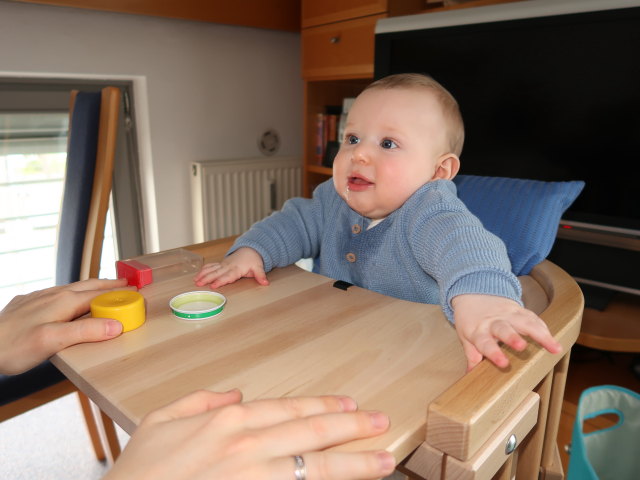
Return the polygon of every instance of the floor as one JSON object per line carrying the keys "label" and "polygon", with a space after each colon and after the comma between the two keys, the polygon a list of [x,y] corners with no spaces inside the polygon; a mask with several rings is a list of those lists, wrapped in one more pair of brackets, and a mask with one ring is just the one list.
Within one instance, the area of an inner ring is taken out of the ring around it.
{"label": "floor", "polygon": [[[107,465],[96,460],[94,455],[81,411],[77,395],[73,393],[7,421],[0,423],[0,480],[95,480],[102,478],[108,469]],[[121,445],[126,445],[129,436],[118,428],[117,432]]]}

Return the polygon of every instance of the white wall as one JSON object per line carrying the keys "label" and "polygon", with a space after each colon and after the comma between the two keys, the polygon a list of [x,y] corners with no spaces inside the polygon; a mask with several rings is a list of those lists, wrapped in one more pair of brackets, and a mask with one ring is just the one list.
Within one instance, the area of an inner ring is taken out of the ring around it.
{"label": "white wall", "polygon": [[139,125],[140,131],[150,137],[146,145],[152,164],[151,190],[155,189],[159,249],[172,248],[192,243],[191,207],[188,164],[195,159],[260,157],[256,140],[266,128],[274,128],[280,133],[282,144],[278,155],[302,155],[302,82],[300,78],[300,35],[293,33],[160,18],[6,2],[0,2],[0,76],[15,72],[64,76],[68,75],[143,78],[148,96],[137,100],[148,105],[148,125]]}

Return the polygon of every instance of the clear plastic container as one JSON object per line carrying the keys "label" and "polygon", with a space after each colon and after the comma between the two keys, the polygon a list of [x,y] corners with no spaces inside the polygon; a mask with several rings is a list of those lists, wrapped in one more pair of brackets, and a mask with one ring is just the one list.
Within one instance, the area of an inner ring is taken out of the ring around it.
{"label": "clear plastic container", "polygon": [[195,274],[203,266],[203,257],[188,250],[180,248],[152,254],[144,255],[124,260],[120,260],[116,262],[116,270],[118,278],[127,278],[130,285],[134,285],[139,288],[152,283],[157,283],[183,275],[190,273]]}

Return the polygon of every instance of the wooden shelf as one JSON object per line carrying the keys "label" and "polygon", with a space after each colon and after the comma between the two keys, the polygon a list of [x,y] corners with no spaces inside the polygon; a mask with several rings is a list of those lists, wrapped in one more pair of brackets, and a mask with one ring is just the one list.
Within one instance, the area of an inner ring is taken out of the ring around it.
{"label": "wooden shelf", "polygon": [[640,353],[640,296],[622,293],[617,293],[606,308],[602,311],[591,308],[585,308],[583,316],[581,331],[577,343],[588,347],[603,350],[621,352],[633,352]]}
{"label": "wooden shelf", "polygon": [[332,176],[332,170],[331,168],[317,165],[306,165],[307,171],[324,175],[328,176]]}
{"label": "wooden shelf", "polygon": [[355,97],[370,83],[372,79],[351,78],[353,79],[305,81],[304,151],[303,195],[309,197],[316,186],[332,176],[332,169],[321,165],[316,155],[316,115],[323,112],[327,105],[342,105],[343,99],[347,97]]}

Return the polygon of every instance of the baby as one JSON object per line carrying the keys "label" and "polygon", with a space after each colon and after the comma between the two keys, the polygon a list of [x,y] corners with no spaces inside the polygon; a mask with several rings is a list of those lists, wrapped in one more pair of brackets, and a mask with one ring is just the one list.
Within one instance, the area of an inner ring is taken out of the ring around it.
{"label": "baby", "polygon": [[315,272],[394,297],[424,303],[440,303],[447,318],[454,323],[470,369],[486,357],[499,367],[507,367],[508,359],[498,344],[502,342],[519,351],[527,347],[523,335],[531,338],[553,354],[562,351],[542,320],[521,305],[521,287],[511,268],[505,247],[501,240],[486,230],[457,197],[453,180],[459,169],[465,130],[457,102],[447,90],[430,77],[418,74],[400,74],[386,77],[371,84],[358,96],[348,114],[344,140],[334,161],[333,178],[316,187],[312,199],[296,198],[288,200],[280,211],[255,224],[236,241],[224,261],[205,265],[195,277],[196,285],[217,288],[243,277],[253,277],[260,285],[269,285],[265,272],[294,263],[302,258],[313,258]]}

